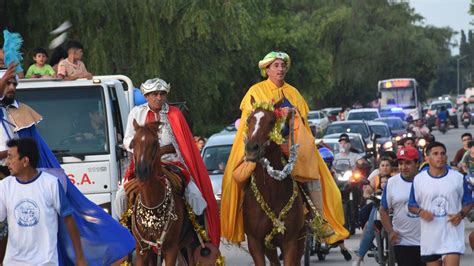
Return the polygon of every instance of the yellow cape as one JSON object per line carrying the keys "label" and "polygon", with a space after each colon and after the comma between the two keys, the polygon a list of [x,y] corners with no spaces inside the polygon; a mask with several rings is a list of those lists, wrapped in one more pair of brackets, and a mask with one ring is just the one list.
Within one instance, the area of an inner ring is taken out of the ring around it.
{"label": "yellow cape", "polygon": [[[243,198],[243,192],[239,187],[232,177],[232,173],[238,162],[244,155],[244,136],[243,131],[245,122],[252,109],[250,101],[252,95],[256,102],[277,102],[284,97],[294,106],[298,109],[305,122],[308,131],[310,130],[307,120],[309,109],[307,104],[296,88],[286,83],[282,87],[278,88],[273,82],[268,79],[252,86],[243,98],[240,108],[242,112],[241,120],[228,161],[223,178],[222,185],[221,212],[221,235],[230,242],[237,243],[244,241],[243,214],[241,206]],[[318,165],[323,195],[323,214],[336,233],[326,240],[331,243],[348,238],[349,232],[343,227],[344,221],[344,215],[343,211],[340,191],[335,183],[329,170],[318,152],[314,163]]]}

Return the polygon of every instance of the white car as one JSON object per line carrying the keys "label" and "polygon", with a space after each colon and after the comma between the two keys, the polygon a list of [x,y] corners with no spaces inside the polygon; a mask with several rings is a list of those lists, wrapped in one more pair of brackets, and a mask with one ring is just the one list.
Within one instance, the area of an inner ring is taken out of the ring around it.
{"label": "white car", "polygon": [[381,117],[379,112],[378,109],[374,108],[363,108],[359,109],[354,109],[350,110],[347,116],[346,120],[364,120],[368,121],[377,119]]}
{"label": "white car", "polygon": [[322,134],[325,130],[329,124],[329,119],[322,111],[316,110],[318,111],[310,111],[308,114],[308,119],[309,125],[313,134],[315,137]]}

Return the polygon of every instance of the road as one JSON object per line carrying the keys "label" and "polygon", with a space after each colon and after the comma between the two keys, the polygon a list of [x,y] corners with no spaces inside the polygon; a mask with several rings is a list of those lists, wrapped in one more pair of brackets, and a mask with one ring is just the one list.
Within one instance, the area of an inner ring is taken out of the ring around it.
{"label": "road", "polygon": [[[236,248],[238,247],[223,244],[220,249],[226,260],[226,265],[236,266],[253,265],[251,257],[246,248],[246,243],[243,243],[242,248]],[[468,130],[451,128],[444,136],[435,131],[433,133],[437,141],[444,143],[447,147],[448,153],[448,161],[452,160],[456,152],[461,147],[461,142],[460,138],[463,133],[468,131],[473,132],[473,126],[469,126]],[[311,265],[351,265],[352,262],[345,261],[338,248],[331,250],[330,254],[327,256],[325,261],[318,261],[317,256],[312,256]],[[474,252],[470,249],[467,238],[468,233],[474,229],[474,223],[469,223],[469,221],[465,219],[466,237],[466,252],[461,258],[461,266],[470,266],[474,265]],[[358,249],[361,233],[360,229],[356,234],[349,239],[345,241],[346,247],[352,252],[354,258],[355,256],[353,251]],[[362,265],[377,265],[374,259],[366,257]]]}

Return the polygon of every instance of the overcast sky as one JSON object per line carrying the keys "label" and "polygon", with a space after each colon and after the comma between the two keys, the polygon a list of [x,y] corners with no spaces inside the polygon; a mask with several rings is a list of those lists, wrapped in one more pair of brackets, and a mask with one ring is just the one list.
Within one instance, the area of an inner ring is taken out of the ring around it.
{"label": "overcast sky", "polygon": [[[474,26],[469,23],[474,20],[474,16],[472,16],[468,13],[470,5],[470,0],[409,0],[410,5],[415,8],[415,11],[425,17],[425,25],[432,25],[440,27],[447,26],[451,27],[454,30],[459,32],[463,29],[466,33],[470,29],[474,29]],[[452,49],[452,54],[459,54],[459,48],[457,47]],[[453,41],[459,43],[460,35],[458,34]]]}

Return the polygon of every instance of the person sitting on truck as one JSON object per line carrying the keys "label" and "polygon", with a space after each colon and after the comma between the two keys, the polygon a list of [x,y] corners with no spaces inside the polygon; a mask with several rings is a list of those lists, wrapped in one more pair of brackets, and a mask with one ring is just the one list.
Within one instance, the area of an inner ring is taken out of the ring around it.
{"label": "person sitting on truck", "polygon": [[[193,136],[183,115],[178,107],[170,106],[167,102],[167,96],[170,91],[170,85],[163,80],[158,78],[146,80],[141,86],[141,90],[147,101],[145,104],[134,107],[129,114],[124,139],[124,146],[128,151],[134,153],[130,146],[136,132],[132,122],[136,121],[140,125],[150,122],[159,121],[162,123],[158,132],[160,147],[161,161],[180,167],[184,167],[190,175],[190,180],[185,189],[185,197],[187,201],[197,215],[205,214],[207,228],[212,242],[215,246],[219,247],[220,231],[220,223],[217,204],[213,191],[212,185],[207,171],[194,140]],[[127,206],[127,197],[122,187],[118,192],[113,208],[117,210],[116,214],[120,217],[125,211],[124,206]],[[132,161],[124,179],[130,183],[135,182],[133,173],[134,163]]]}
{"label": "person sitting on truck", "polygon": [[56,76],[56,74],[52,67],[48,64],[46,62],[48,58],[48,55],[46,50],[40,47],[38,47],[33,50],[33,59],[36,63],[29,67],[25,77],[28,78],[52,78]]}
{"label": "person sitting on truck", "polygon": [[58,72],[57,74],[59,78],[67,80],[75,80],[81,78],[92,79],[92,74],[88,72],[85,65],[82,60],[83,52],[83,48],[82,44],[76,41],[70,41],[67,45],[67,49],[68,57],[60,62],[58,66]]}

